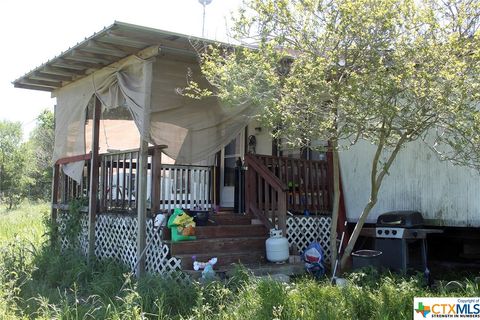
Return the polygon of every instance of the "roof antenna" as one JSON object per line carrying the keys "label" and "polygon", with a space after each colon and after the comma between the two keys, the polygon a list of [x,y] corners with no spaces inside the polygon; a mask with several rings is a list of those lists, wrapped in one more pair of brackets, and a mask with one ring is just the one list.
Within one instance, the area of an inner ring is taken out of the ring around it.
{"label": "roof antenna", "polygon": [[202,3],[203,7],[203,17],[202,34],[202,38],[204,37],[205,27],[205,11],[206,5],[208,5],[213,1],[211,0],[198,0],[201,5]]}

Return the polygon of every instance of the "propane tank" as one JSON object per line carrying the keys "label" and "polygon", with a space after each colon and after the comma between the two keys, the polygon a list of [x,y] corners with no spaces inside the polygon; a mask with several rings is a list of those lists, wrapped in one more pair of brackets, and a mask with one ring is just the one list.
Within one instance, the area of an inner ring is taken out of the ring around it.
{"label": "propane tank", "polygon": [[266,252],[267,260],[273,262],[279,263],[288,260],[289,256],[289,249],[288,242],[287,238],[282,236],[282,230],[272,229],[270,231],[270,237],[266,241]]}

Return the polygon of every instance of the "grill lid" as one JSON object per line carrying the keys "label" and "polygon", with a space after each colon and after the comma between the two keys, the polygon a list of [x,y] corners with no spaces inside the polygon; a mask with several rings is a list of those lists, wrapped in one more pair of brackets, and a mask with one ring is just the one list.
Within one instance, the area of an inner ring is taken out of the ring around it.
{"label": "grill lid", "polygon": [[420,212],[416,211],[394,211],[388,212],[380,215],[377,219],[377,227],[385,227],[410,228],[421,227],[424,223],[423,218]]}

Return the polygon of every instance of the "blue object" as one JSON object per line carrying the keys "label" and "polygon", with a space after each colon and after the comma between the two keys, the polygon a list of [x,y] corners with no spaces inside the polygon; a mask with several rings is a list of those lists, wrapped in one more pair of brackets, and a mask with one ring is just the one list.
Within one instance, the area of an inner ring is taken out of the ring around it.
{"label": "blue object", "polygon": [[302,255],[305,264],[305,268],[307,272],[311,274],[315,277],[318,278],[322,277],[325,273],[325,268],[323,264],[323,250],[318,242],[312,242],[304,251]]}

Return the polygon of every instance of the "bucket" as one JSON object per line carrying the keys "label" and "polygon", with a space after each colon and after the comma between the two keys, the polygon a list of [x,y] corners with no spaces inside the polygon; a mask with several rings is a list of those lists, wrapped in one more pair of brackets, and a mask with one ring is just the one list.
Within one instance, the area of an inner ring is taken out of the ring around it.
{"label": "bucket", "polygon": [[359,250],[352,253],[352,268],[354,269],[358,269],[362,268],[367,267],[379,268],[381,265],[380,258],[382,254],[382,252],[377,250]]}

